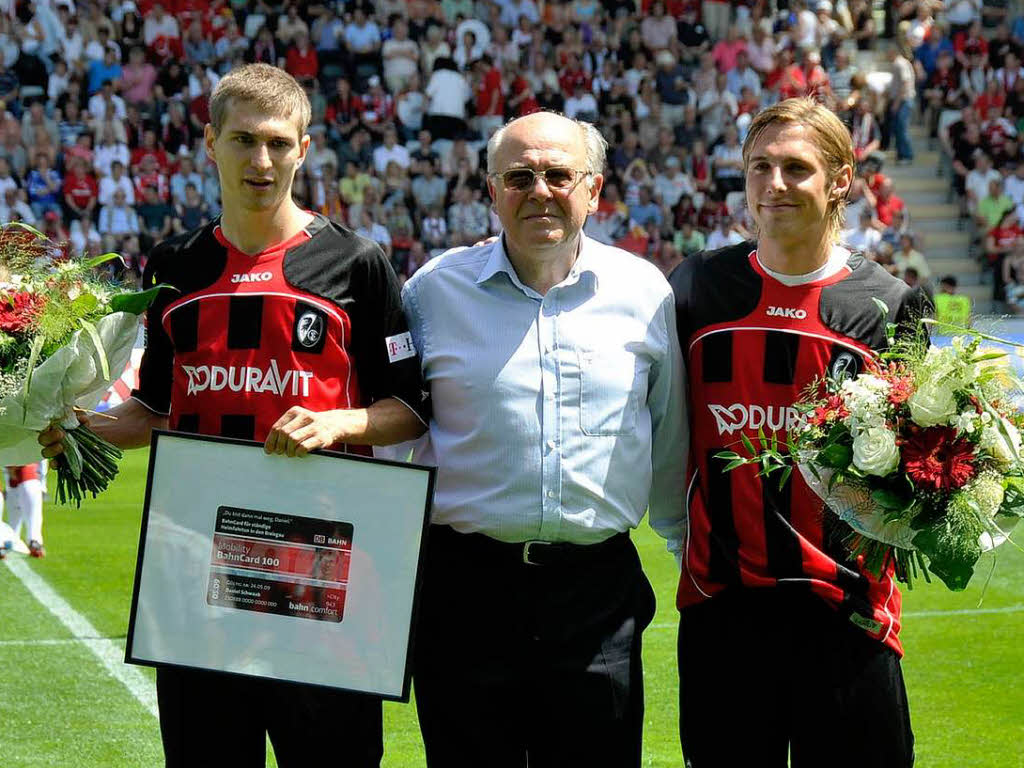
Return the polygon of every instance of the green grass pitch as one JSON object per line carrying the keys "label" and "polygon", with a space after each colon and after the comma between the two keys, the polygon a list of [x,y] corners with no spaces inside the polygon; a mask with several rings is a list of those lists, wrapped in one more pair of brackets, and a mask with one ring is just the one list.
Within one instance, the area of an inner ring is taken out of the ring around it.
{"label": "green grass pitch", "polygon": [[[936,585],[921,585],[905,595],[903,640],[907,651],[904,663],[920,768],[1024,768],[1024,690],[1016,677],[1024,671],[1024,554],[1009,545],[1002,546],[982,605],[977,606],[992,559],[984,559],[969,590],[955,595]],[[70,632],[26,590],[9,568],[0,566],[0,767],[63,766],[114,768],[162,764],[157,722]],[[144,487],[146,451],[129,453],[117,483],[100,499],[87,501],[81,510],[46,506],[47,559],[27,563],[103,636],[124,646]],[[658,596],[659,610],[644,638],[646,695],[645,766],[682,766],[677,734],[676,617],[673,600],[677,569],[661,542],[645,525],[634,536]],[[413,705],[385,704],[386,768],[415,768],[424,764]]]}

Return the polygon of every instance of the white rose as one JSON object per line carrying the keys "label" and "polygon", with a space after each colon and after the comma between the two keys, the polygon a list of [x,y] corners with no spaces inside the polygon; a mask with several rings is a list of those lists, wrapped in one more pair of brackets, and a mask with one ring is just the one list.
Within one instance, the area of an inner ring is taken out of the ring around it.
{"label": "white rose", "polygon": [[853,462],[855,466],[865,473],[882,477],[889,475],[898,467],[900,459],[900,453],[896,443],[896,435],[892,430],[882,427],[873,427],[862,431],[855,438],[853,444]]}
{"label": "white rose", "polygon": [[998,422],[985,427],[982,431],[980,442],[982,447],[1003,467],[1011,465],[1019,458],[1021,449],[1021,435],[1015,426],[1004,418],[1000,418]]}
{"label": "white rose", "polygon": [[939,381],[926,383],[916,390],[909,398],[907,402],[913,421],[920,426],[925,427],[935,426],[948,424],[950,417],[956,414],[957,410],[953,389],[948,382]]}

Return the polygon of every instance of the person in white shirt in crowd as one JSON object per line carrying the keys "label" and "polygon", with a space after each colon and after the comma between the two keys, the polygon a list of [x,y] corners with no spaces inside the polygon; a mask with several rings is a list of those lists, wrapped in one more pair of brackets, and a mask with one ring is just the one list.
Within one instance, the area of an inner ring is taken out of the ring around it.
{"label": "person in white shirt in crowd", "polygon": [[113,195],[113,201],[100,209],[98,224],[98,229],[104,240],[104,248],[108,251],[115,252],[120,250],[120,243],[126,237],[140,234],[140,223],[134,208],[128,205],[124,191],[117,188]]}
{"label": "person in white shirt in crowd", "polygon": [[0,197],[9,189],[18,189],[18,183],[11,173],[10,165],[7,158],[0,156]]}
{"label": "person in white shirt in crowd", "polygon": [[110,166],[110,173],[99,178],[99,186],[98,201],[101,207],[113,202],[114,191],[120,190],[124,192],[126,203],[133,207],[135,203],[135,195],[133,182],[126,172],[124,163],[119,160],[112,160]]}
{"label": "person in white shirt in crowd", "polygon": [[708,236],[706,240],[706,247],[707,251],[712,251],[732,245],[742,243],[746,238],[743,234],[739,232],[734,218],[728,214],[720,215],[716,226]]}
{"label": "person in white shirt in crowd", "polygon": [[738,107],[737,98],[727,89],[727,77],[725,73],[718,73],[715,77],[714,86],[703,93],[700,97],[698,104],[698,112],[705,135],[710,143],[721,136],[726,125],[733,123],[738,113]]}
{"label": "person in white shirt in crowd", "polygon": [[852,251],[858,251],[866,253],[875,251],[881,241],[881,234],[874,226],[874,217],[870,210],[864,209],[859,215],[858,225],[854,228],[846,230],[842,233],[842,242]]}
{"label": "person in white shirt in crowd", "polygon": [[327,143],[326,127],[322,125],[312,125],[308,130],[311,140],[304,165],[308,173],[317,173],[326,165],[338,166],[338,160],[336,152]]}
{"label": "person in white shirt in crowd", "polygon": [[397,132],[392,127],[384,132],[384,143],[373,151],[374,168],[379,176],[383,177],[389,163],[394,162],[404,169],[408,169],[412,160],[406,147],[397,142]]}
{"label": "person in white shirt in crowd", "polygon": [[682,169],[680,160],[677,156],[671,155],[664,160],[663,167],[655,176],[653,182],[653,189],[655,197],[661,201],[662,205],[672,208],[676,206],[683,195],[693,196],[696,191],[691,178]]}
{"label": "person in white shirt in crowd", "polygon": [[89,98],[87,108],[90,116],[97,121],[102,121],[109,115],[119,120],[125,120],[127,116],[126,102],[115,92],[112,80],[104,80],[101,89]]}
{"label": "person in white shirt in crowd", "polygon": [[452,59],[445,57],[438,57],[434,62],[434,69],[425,91],[428,101],[424,125],[435,139],[454,139],[466,132],[466,104],[473,97],[473,93],[464,75],[458,71]]}
{"label": "person in white shirt in crowd", "polygon": [[195,163],[191,153],[183,146],[179,153],[179,167],[169,179],[169,185],[172,204],[181,204],[185,199],[185,191],[188,184],[193,184],[197,190],[202,188],[202,176],[195,169]]}
{"label": "person in white shirt in crowd", "polygon": [[566,99],[564,107],[564,114],[571,119],[578,119],[593,123],[599,116],[598,103],[592,92],[585,90],[581,83],[576,83],[572,95]]}
{"label": "person in white shirt in crowd", "polygon": [[991,157],[985,152],[978,150],[975,155],[975,167],[966,175],[965,186],[967,209],[972,216],[976,216],[978,203],[989,195],[989,186],[992,181],[998,181],[1002,180],[1002,175],[998,170],[994,169]]}
{"label": "person in white shirt in crowd", "polygon": [[95,256],[102,253],[103,239],[90,217],[86,215],[72,221],[69,230],[69,237],[74,253],[79,255],[88,253],[88,255]]}
{"label": "person in white shirt in crowd", "polygon": [[152,6],[151,11],[146,16],[143,28],[143,39],[147,47],[151,47],[157,38],[174,39],[181,39],[180,28],[175,17],[166,12],[164,5],[158,2]]}
{"label": "person in white shirt in crowd", "polygon": [[1017,208],[1018,220],[1024,221],[1024,181],[1024,162],[1018,162],[1004,180],[1004,192],[1011,200]]}
{"label": "person in white shirt in crowd", "polygon": [[381,50],[381,55],[383,62],[383,77],[391,93],[396,94],[402,91],[407,80],[418,71],[419,47],[415,41],[409,39],[407,22],[401,18],[397,18],[393,25],[391,38],[384,43]]}
{"label": "person in white shirt in crowd", "polygon": [[744,50],[740,50],[736,57],[736,66],[726,73],[726,85],[730,93],[738,100],[742,94],[742,89],[748,86],[754,96],[760,99],[762,88],[760,75],[750,64],[749,54]]}
{"label": "person in white shirt in crowd", "polygon": [[390,259],[392,252],[392,243],[390,235],[386,227],[375,221],[373,211],[368,207],[364,206],[361,213],[360,224],[354,231],[357,234],[372,240],[380,245],[386,256]]}
{"label": "person in white shirt in crowd", "polygon": [[7,187],[3,193],[3,201],[0,205],[0,221],[6,222],[13,221],[19,221],[34,226],[37,222],[36,216],[27,202],[22,198],[20,190],[14,187]]}

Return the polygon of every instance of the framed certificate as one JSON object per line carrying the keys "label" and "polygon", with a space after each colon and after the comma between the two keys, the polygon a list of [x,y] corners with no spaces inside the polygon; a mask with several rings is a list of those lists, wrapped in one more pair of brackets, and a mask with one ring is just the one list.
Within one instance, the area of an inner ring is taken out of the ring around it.
{"label": "framed certificate", "polygon": [[265,455],[260,443],[155,430],[152,442],[125,661],[150,666],[180,666],[325,686],[378,695],[385,699],[409,701],[411,649],[422,557],[435,476],[433,468],[330,452],[317,452],[302,458]]}

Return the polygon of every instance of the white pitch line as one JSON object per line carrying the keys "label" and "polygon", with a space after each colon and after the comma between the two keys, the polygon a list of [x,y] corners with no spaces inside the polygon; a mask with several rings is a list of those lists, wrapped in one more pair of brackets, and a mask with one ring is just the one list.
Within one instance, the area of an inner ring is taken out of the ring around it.
{"label": "white pitch line", "polygon": [[3,562],[37,600],[45,607],[71,632],[75,639],[91,651],[110,675],[123,685],[150,714],[157,718],[158,711],[155,686],[135,667],[124,664],[124,650],[111,640],[101,636],[97,629],[56,592],[44,579],[37,574],[20,558],[8,557]]}
{"label": "white pitch line", "polygon": [[[941,610],[909,611],[902,613],[902,619],[909,619],[924,618],[986,615],[997,614],[1010,614],[1024,612],[1024,604],[1013,605],[994,608],[984,608]],[[648,629],[662,630],[678,628],[678,623],[659,623],[650,625]]]}
{"label": "white pitch line", "polygon": [[16,647],[51,646],[74,645],[79,645],[83,642],[77,638],[64,638],[62,639],[35,639],[13,640],[0,640],[0,647]]}

